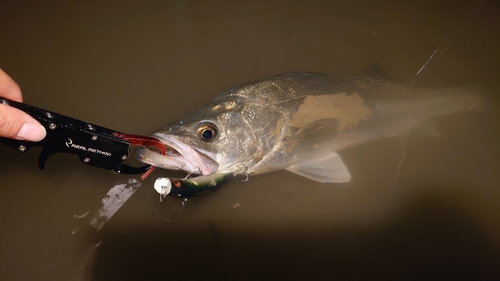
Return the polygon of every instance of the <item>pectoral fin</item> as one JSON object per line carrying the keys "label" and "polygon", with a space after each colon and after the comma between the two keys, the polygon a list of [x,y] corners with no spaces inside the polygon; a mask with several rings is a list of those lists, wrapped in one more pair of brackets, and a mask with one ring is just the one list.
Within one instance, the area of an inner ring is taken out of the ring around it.
{"label": "pectoral fin", "polygon": [[290,171],[297,174],[322,183],[328,182],[341,183],[348,182],[351,180],[351,176],[347,168],[338,154],[334,152],[330,152],[330,153],[321,158],[317,159],[313,159],[309,161],[300,163],[286,168],[286,170]]}
{"label": "pectoral fin", "polygon": [[306,158],[306,159],[322,157],[327,153],[331,153],[331,146],[333,143],[338,130],[338,120],[333,118],[329,118],[325,119],[320,119],[309,124],[300,130],[293,136],[288,139],[285,143],[285,146],[290,147],[293,152],[293,154],[301,158]]}

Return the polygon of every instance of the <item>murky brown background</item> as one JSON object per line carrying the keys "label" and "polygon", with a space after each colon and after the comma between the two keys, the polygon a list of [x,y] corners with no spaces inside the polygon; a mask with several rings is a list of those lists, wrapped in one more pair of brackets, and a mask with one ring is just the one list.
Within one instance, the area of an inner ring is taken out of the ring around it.
{"label": "murky brown background", "polygon": [[[244,184],[237,177],[217,192],[188,201],[177,222],[168,222],[182,203],[171,198],[160,204],[152,185],[157,177],[175,175],[158,169],[102,230],[103,239],[94,262],[92,280],[137,280],[215,278],[222,280],[287,279],[331,279],[384,278],[405,280],[429,277],[482,280],[500,277],[500,166],[498,97],[493,96],[490,112],[446,116],[437,120],[442,136],[431,138],[411,138],[406,144],[405,157],[399,174],[398,166],[403,154],[403,143],[397,138],[370,143],[341,153],[353,176],[349,184],[317,184],[284,171],[252,177]],[[454,38],[482,1],[350,1],[141,1],[2,1],[0,5],[0,66],[20,84],[27,103],[127,133],[148,134],[186,114],[233,86],[257,78],[293,71],[311,71],[343,76],[365,75],[368,67],[377,62],[391,80],[407,84],[437,47]],[[56,155],[49,159],[44,172],[37,169],[38,148],[23,154],[3,145],[0,149],[0,280],[83,280],[90,271],[81,270],[90,239],[71,233],[87,222],[73,217],[99,207],[101,199],[113,184],[128,177],[81,164],[75,155]],[[500,7],[497,1],[487,0],[467,27],[419,82],[417,86],[453,86],[480,82],[498,72],[500,60]]]}

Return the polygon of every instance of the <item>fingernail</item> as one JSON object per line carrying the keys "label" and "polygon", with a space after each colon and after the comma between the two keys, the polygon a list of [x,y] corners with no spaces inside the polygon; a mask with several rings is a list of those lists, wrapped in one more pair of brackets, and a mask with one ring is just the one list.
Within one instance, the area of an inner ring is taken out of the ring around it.
{"label": "fingernail", "polygon": [[40,125],[31,123],[24,123],[17,135],[17,138],[34,142],[42,140],[46,135],[46,131],[44,127]]}

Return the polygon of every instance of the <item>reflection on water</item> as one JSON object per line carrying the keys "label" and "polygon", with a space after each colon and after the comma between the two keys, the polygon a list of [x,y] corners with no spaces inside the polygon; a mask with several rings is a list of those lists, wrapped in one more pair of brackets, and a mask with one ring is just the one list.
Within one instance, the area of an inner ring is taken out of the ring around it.
{"label": "reflection on water", "polygon": [[[236,178],[215,193],[188,200],[177,222],[165,222],[169,204],[175,209],[179,203],[170,198],[158,207],[159,197],[152,187],[155,177],[174,175],[157,169],[98,234],[102,240],[94,261],[93,280],[146,280],[154,278],[189,278],[215,276],[225,279],[290,278],[296,279],[366,277],[379,276],[402,279],[429,275],[481,279],[500,275],[497,264],[500,257],[499,162],[498,96],[491,96],[493,107],[488,112],[447,116],[438,119],[439,138],[410,138],[406,144],[406,154],[397,182],[393,184],[401,157],[401,141],[397,138],[370,143],[341,153],[353,176],[349,184],[318,184],[283,171],[252,177],[244,184]],[[85,2],[49,3],[23,1],[1,5],[0,14],[0,66],[20,84],[28,103],[124,132],[147,134],[189,113],[225,90],[242,82],[289,71],[311,71],[343,76],[362,75],[367,67],[378,62],[391,80],[406,84],[438,46],[452,37],[479,5],[476,0],[450,4],[446,1],[307,1],[300,3],[285,1],[214,2],[152,1],[145,3],[109,2],[91,5]],[[72,234],[73,230],[87,223],[73,216],[98,209],[105,193],[124,176],[83,165],[72,155],[56,155],[48,160],[44,171],[37,171],[37,149],[24,154],[0,145],[0,280],[65,280],[83,277],[81,261],[96,237]],[[500,61],[500,26],[496,11],[500,8],[495,0],[487,2],[455,42],[415,86],[440,86],[470,84],[484,79],[496,71]]]}

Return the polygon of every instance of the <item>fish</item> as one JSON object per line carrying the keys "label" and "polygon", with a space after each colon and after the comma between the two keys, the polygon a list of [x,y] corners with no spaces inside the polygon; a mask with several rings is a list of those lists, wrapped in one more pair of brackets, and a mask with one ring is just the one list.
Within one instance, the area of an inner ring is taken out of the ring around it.
{"label": "fish", "polygon": [[[167,151],[164,156],[147,148],[142,148],[135,153],[139,161],[161,168],[186,172],[188,177],[209,175],[214,173],[256,175],[283,169],[318,182],[327,183],[343,183],[351,181],[351,174],[338,153],[343,150],[370,142],[399,135],[425,124],[433,118],[459,112],[476,111],[481,107],[482,101],[477,91],[466,88],[419,89],[404,87],[388,81],[363,77],[337,77],[314,73],[295,72],[287,73],[242,84],[227,91],[196,111],[161,129],[151,135],[166,145]],[[432,135],[436,131],[429,125],[428,133]]]}

